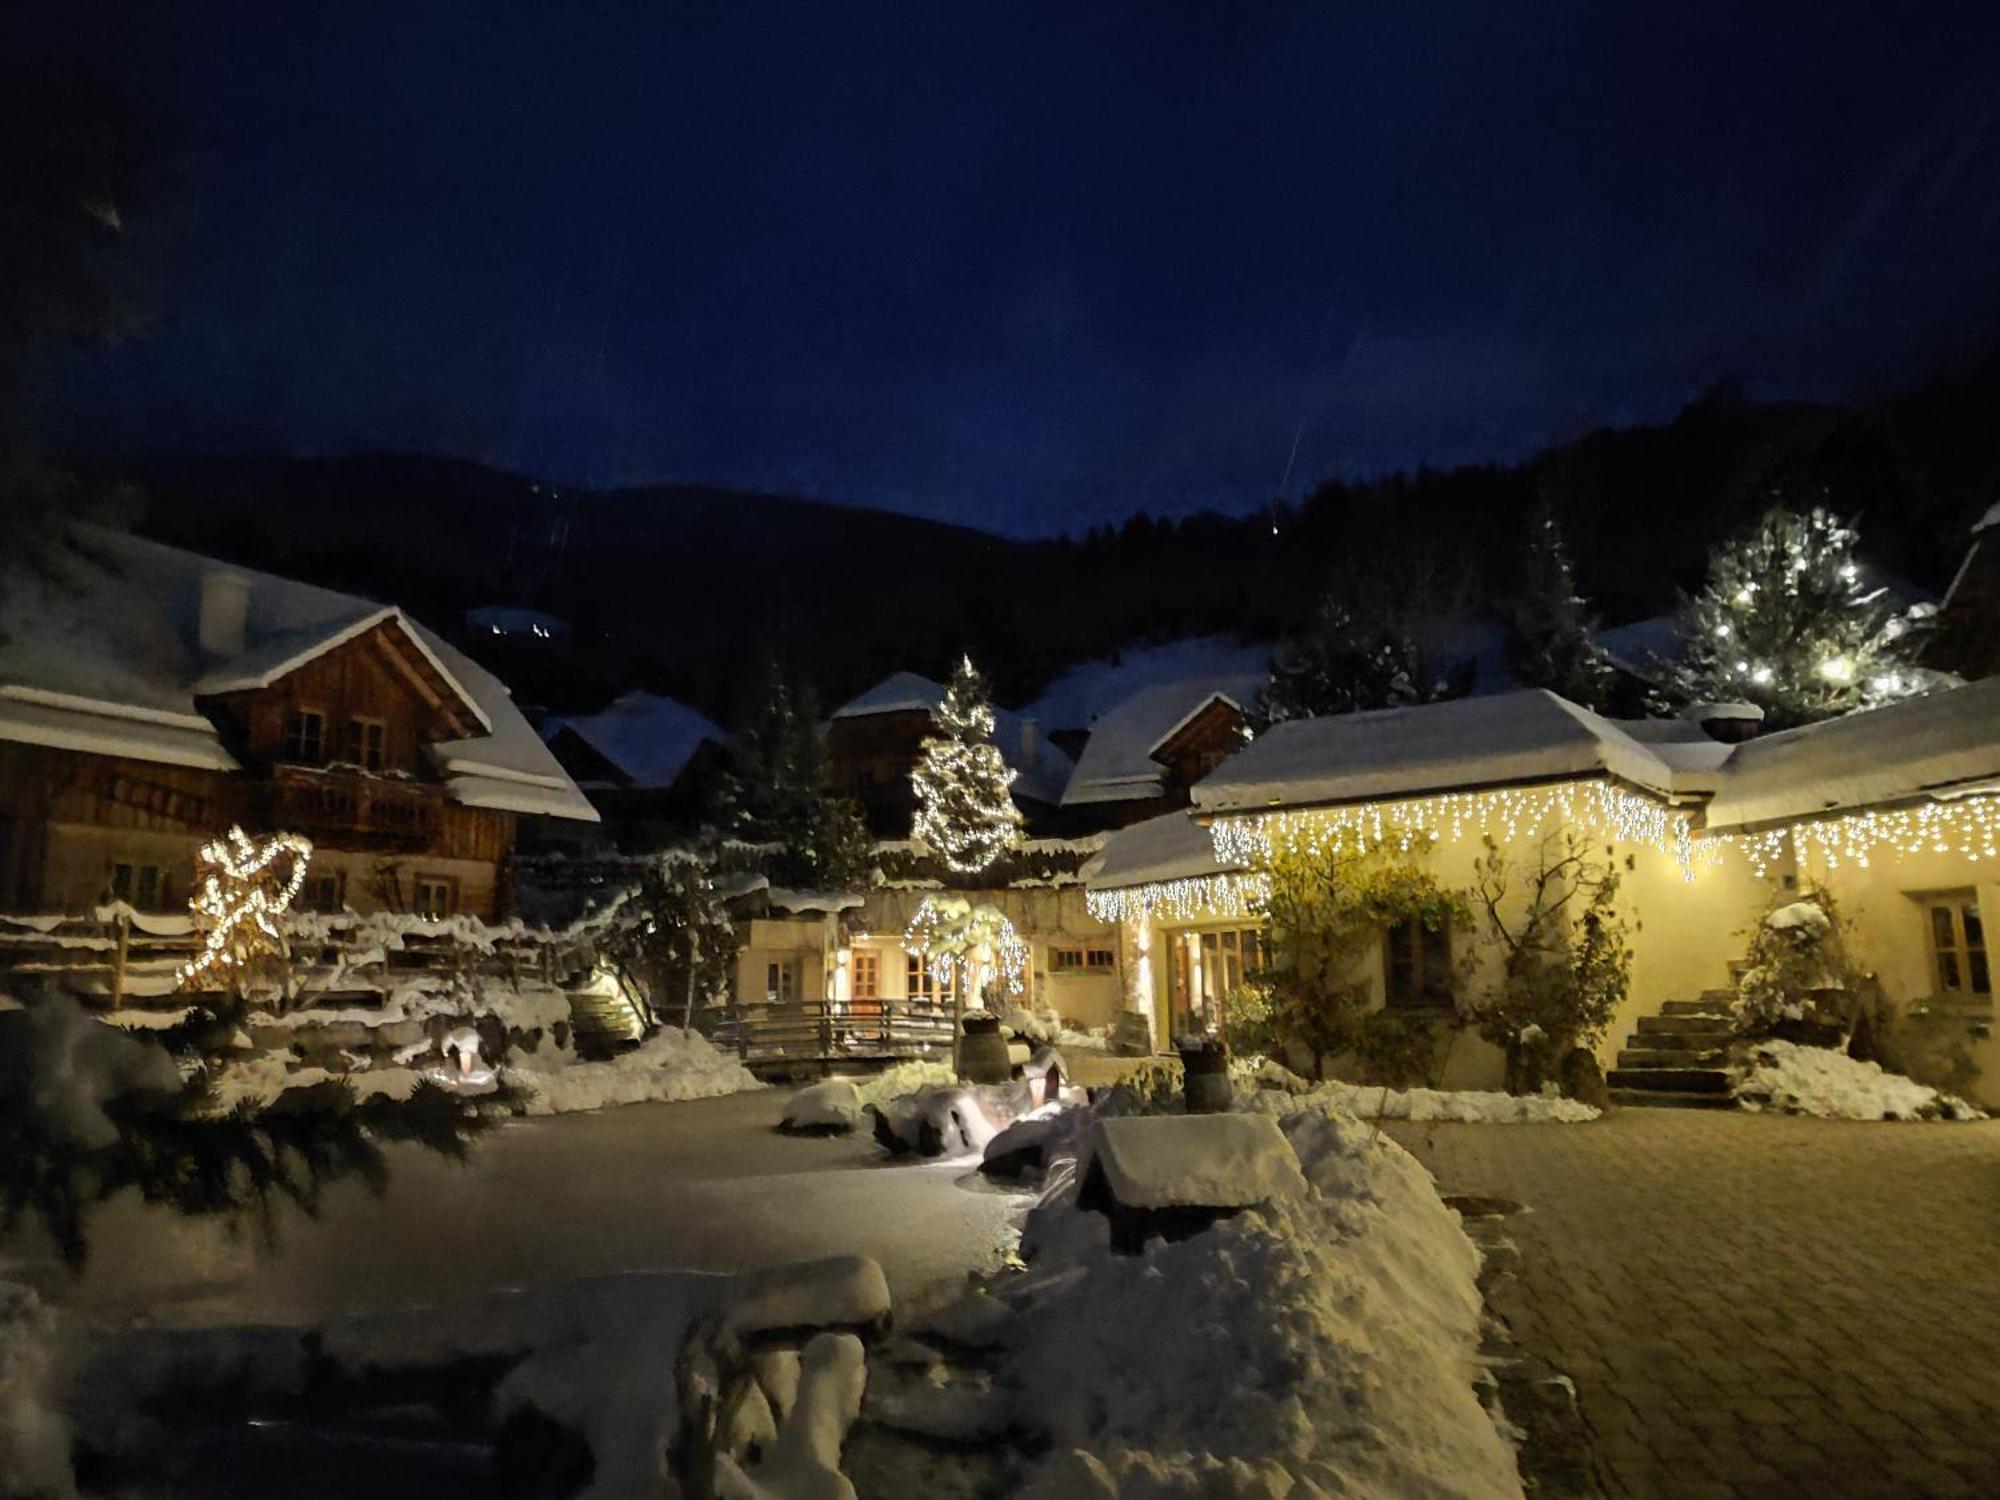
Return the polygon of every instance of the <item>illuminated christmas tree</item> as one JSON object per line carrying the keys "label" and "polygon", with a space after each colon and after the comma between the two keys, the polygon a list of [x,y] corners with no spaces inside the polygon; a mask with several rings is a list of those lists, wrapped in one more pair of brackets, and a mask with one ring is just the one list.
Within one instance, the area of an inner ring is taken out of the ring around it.
{"label": "illuminated christmas tree", "polygon": [[1506,618],[1506,643],[1510,668],[1520,686],[1545,688],[1586,707],[1603,708],[1612,684],[1612,671],[1592,640],[1598,622],[1577,590],[1574,572],[1554,510],[1544,503],[1530,520],[1528,540],[1523,550],[1521,579]]}
{"label": "illuminated christmas tree", "polygon": [[1930,682],[1914,665],[1915,641],[1910,619],[1892,607],[1885,589],[1866,580],[1855,556],[1856,531],[1821,508],[1802,514],[1779,507],[1768,511],[1750,532],[1712,552],[1706,586],[1681,602],[1680,618],[1687,645],[1681,660],[1668,666],[1664,685],[1675,708],[1699,702],[1749,702],[1764,710],[1766,728],[1782,728],[1823,719],[1923,691]]}
{"label": "illuminated christmas tree", "polygon": [[936,717],[937,734],[923,741],[921,756],[911,775],[916,804],[913,835],[919,843],[939,856],[949,869],[962,874],[977,874],[1021,841],[1022,818],[1008,791],[1016,773],[1007,767],[993,741],[995,718],[984,683],[967,657],[960,662]]}
{"label": "illuminated christmas tree", "polygon": [[279,922],[303,884],[313,845],[298,834],[278,833],[261,842],[253,840],[237,825],[223,838],[213,839],[199,850],[200,880],[190,902],[191,916],[202,937],[202,947],[177,975],[180,988],[196,988],[198,981],[211,985],[219,982],[237,995],[266,968],[289,957],[289,948]]}

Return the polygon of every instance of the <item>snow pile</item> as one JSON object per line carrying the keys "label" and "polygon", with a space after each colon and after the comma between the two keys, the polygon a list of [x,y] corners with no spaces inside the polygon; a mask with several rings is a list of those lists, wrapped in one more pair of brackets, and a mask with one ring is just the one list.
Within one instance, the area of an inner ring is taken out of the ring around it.
{"label": "snow pile", "polygon": [[1963,1100],[1833,1049],[1808,1047],[1773,1038],[1753,1045],[1733,1091],[1742,1108],[1850,1120],[1968,1120],[1985,1118],[1984,1113]]}
{"label": "snow pile", "polygon": [[1023,1494],[1109,1496],[1343,1494],[1517,1498],[1522,1492],[1512,1451],[1475,1395],[1482,1303],[1475,1281],[1480,1257],[1422,1166],[1397,1144],[1322,1099],[1290,1102],[1275,1120],[1310,1189],[1255,1206],[1185,1240],[1149,1243],[1141,1255],[1113,1254],[1107,1220],[1077,1208],[1077,1173],[1062,1163],[1029,1223],[1030,1274],[1002,1293],[1018,1310],[1003,1333],[1010,1423],[1050,1443],[1050,1456]]}
{"label": "snow pile", "polygon": [[[1361,1118],[1475,1124],[1546,1123],[1582,1123],[1598,1119],[1601,1111],[1590,1105],[1551,1093],[1517,1096],[1498,1091],[1442,1090],[1420,1087],[1405,1090],[1332,1081],[1314,1085],[1298,1102],[1324,1102]],[[1294,1101],[1267,1093],[1253,1098],[1259,1108],[1290,1109]]]}
{"label": "snow pile", "polygon": [[71,1437],[61,1398],[54,1314],[29,1287],[0,1281],[0,1494],[25,1500],[67,1500],[77,1494],[70,1465]]}
{"label": "snow pile", "polygon": [[861,1115],[859,1092],[854,1083],[844,1079],[832,1079],[798,1090],[788,1102],[779,1128],[788,1132],[802,1134],[820,1134],[849,1133],[858,1125]]}
{"label": "snow pile", "polygon": [[507,1080],[523,1087],[527,1095],[526,1114],[543,1115],[595,1109],[609,1105],[708,1098],[760,1087],[758,1080],[734,1058],[697,1033],[667,1026],[635,1048],[604,1062],[576,1063],[554,1071],[503,1070]]}
{"label": "snow pile", "polygon": [[948,1063],[913,1060],[898,1063],[856,1084],[861,1106],[878,1105],[928,1087],[947,1087],[957,1084],[957,1075]]}
{"label": "snow pile", "polygon": [[178,1094],[182,1084],[178,1069],[163,1047],[92,1019],[71,996],[56,993],[33,1005],[0,1013],[0,1110],[17,1118],[30,1135],[57,1145],[96,1150],[116,1143],[120,1133],[103,1108],[106,1102],[132,1093]]}
{"label": "snow pile", "polygon": [[1133,1208],[1163,1208],[1181,1206],[1241,1207],[1298,1196],[1306,1187],[1297,1159],[1282,1133],[1267,1115],[1247,1113],[1223,1115],[1166,1115],[1113,1117],[1097,1120],[1090,1139],[1090,1167],[1100,1171],[1118,1203]]}

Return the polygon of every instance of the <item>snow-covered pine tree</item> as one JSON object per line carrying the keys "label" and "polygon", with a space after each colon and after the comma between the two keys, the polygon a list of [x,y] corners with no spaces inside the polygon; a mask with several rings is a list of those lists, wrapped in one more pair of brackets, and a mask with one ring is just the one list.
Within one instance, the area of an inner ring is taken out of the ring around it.
{"label": "snow-covered pine tree", "polygon": [[1586,707],[1603,708],[1612,685],[1612,671],[1592,640],[1598,622],[1577,590],[1573,567],[1554,509],[1544,501],[1530,518],[1517,590],[1508,602],[1505,624],[1508,661],[1515,679],[1520,686],[1545,688]]}
{"label": "snow-covered pine tree", "polygon": [[1831,717],[1923,691],[1928,681],[1914,663],[1916,642],[1908,619],[1888,603],[1884,589],[1867,581],[1855,556],[1856,531],[1827,511],[1817,507],[1803,514],[1778,505],[1767,512],[1750,531],[1711,552],[1707,582],[1697,594],[1683,597],[1679,614],[1686,647],[1681,660],[1668,666],[1663,685],[1674,707],[1707,701],[1746,701],[1764,709],[1766,728],[1784,728]]}
{"label": "snow-covered pine tree", "polygon": [[752,842],[778,846],[765,871],[778,883],[818,889],[848,889],[866,880],[872,861],[872,845],[860,809],[852,800],[826,796],[825,748],[819,737],[816,709],[809,694],[795,694],[773,667],[765,695],[751,719],[736,732],[736,769],[720,789],[720,823],[729,831]]}
{"label": "snow-covered pine tree", "polygon": [[1320,600],[1312,617],[1273,652],[1271,675],[1258,699],[1257,727],[1288,720],[1439,701],[1463,694],[1468,674],[1446,671],[1429,644],[1445,623],[1457,616],[1463,606],[1456,585],[1440,578],[1438,563],[1426,554],[1413,555],[1373,559],[1366,570],[1351,565],[1338,574]]}
{"label": "snow-covered pine tree", "polygon": [[977,874],[1020,843],[1023,820],[1008,791],[1017,773],[1008,768],[993,741],[995,718],[983,681],[966,656],[956,670],[936,718],[937,733],[923,741],[920,759],[911,774],[916,806],[912,836],[958,874]]}
{"label": "snow-covered pine tree", "polygon": [[692,1025],[695,1011],[725,993],[737,950],[736,932],[716,886],[712,867],[706,858],[665,858],[648,862],[607,937],[605,948],[629,985],[645,994],[654,1024],[672,1019],[684,1028]]}

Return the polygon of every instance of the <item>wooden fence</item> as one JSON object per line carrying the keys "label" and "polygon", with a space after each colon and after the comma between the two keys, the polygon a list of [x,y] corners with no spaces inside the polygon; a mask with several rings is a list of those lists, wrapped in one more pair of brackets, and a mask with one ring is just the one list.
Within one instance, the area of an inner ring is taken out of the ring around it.
{"label": "wooden fence", "polygon": [[735,1051],[752,1071],[779,1073],[867,1066],[886,1061],[929,1058],[949,1062],[955,1025],[949,1009],[887,1001],[846,1002],[807,1000],[742,1007],[717,1021],[711,1037],[719,1046]]}

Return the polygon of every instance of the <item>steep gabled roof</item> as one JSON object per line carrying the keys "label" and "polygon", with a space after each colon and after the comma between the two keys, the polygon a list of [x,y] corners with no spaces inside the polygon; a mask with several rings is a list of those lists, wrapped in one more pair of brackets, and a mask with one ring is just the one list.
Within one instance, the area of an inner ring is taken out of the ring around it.
{"label": "steep gabled roof", "polygon": [[[1034,728],[1032,757],[1022,754],[1031,721],[1014,711],[996,707],[994,741],[1004,761],[1018,773],[1013,793],[1050,805],[1058,804],[1075,768],[1073,760],[1050,740],[1038,725]],[[923,712],[934,717],[947,695],[945,686],[914,672],[900,671],[834,710],[829,719],[839,721],[892,713]]]}
{"label": "steep gabled roof", "polygon": [[672,786],[704,740],[726,745],[727,735],[701,712],[672,699],[639,690],[625,694],[597,714],[549,720],[543,730],[544,741],[550,741],[566,727],[623,774],[632,788],[665,789]]}
{"label": "steep gabled roof", "polygon": [[[228,769],[235,765],[195,701],[213,693],[263,685],[369,628],[389,622],[462,701],[485,732],[428,747],[453,799],[465,805],[596,821],[597,814],[526,722],[500,681],[419,623],[378,603],[118,533],[78,526],[79,552],[59,558],[52,578],[13,569],[0,593],[0,737],[158,762]],[[223,661],[206,660],[196,644],[202,579],[219,570],[239,575],[249,583],[244,649]]]}
{"label": "steep gabled roof", "polygon": [[1733,748],[1706,812],[1706,824],[1711,829],[1726,830],[1974,790],[2000,789],[2000,678],[1990,679],[1750,740]]}
{"label": "steep gabled roof", "polygon": [[1062,798],[1064,806],[1153,799],[1164,792],[1166,767],[1156,758],[1175,736],[1212,704],[1219,701],[1242,711],[1243,683],[1232,680],[1225,684],[1203,681],[1161,683],[1138,691],[1096,719]]}
{"label": "steep gabled roof", "polygon": [[1613,722],[1543,689],[1420,706],[1361,712],[1277,724],[1195,786],[1193,800],[1198,811],[1216,813],[1379,800],[1502,785],[1605,775],[1661,796],[1678,792],[1675,757],[1660,746],[1642,743]]}

